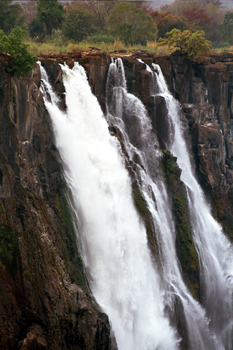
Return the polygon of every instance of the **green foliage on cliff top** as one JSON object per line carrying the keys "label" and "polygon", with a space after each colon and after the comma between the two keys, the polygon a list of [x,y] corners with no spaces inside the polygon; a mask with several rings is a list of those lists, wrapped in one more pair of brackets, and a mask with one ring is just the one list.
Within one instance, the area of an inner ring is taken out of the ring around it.
{"label": "green foliage on cliff top", "polygon": [[0,32],[0,52],[7,54],[12,58],[12,62],[5,63],[6,68],[7,72],[16,73],[20,76],[21,75],[28,75],[31,70],[33,66],[37,59],[35,55],[30,53],[27,49],[27,45],[23,43],[22,39],[24,32],[21,27],[17,27],[12,30],[11,35],[7,36],[1,29]]}
{"label": "green foliage on cliff top", "polygon": [[177,29],[174,29],[166,34],[167,38],[160,38],[158,42],[158,46],[164,45],[168,45],[168,55],[178,50],[182,52],[187,58],[194,62],[199,63],[203,61],[205,55],[211,54],[211,50],[212,46],[211,42],[205,39],[204,35],[204,31],[198,30],[200,31],[193,32],[190,30],[181,31]]}

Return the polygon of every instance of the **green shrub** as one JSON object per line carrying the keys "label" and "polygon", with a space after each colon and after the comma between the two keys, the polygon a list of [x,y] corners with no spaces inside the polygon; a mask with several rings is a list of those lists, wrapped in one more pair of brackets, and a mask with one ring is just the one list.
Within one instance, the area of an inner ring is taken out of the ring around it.
{"label": "green shrub", "polygon": [[12,57],[13,64],[5,64],[6,70],[11,73],[16,73],[20,76],[21,75],[28,75],[31,70],[33,66],[37,59],[35,55],[29,53],[27,49],[27,45],[23,43],[22,38],[25,32],[19,27],[14,28],[9,36],[6,36],[2,29],[0,32],[0,52],[2,52],[10,55],[11,59]]}
{"label": "green shrub", "polygon": [[158,42],[158,46],[168,45],[168,55],[178,50],[183,54],[189,59],[194,62],[198,63],[202,62],[205,55],[209,55],[211,52],[212,45],[210,41],[204,39],[204,31],[198,30],[200,31],[193,32],[190,30],[181,31],[177,29],[174,29],[166,34],[167,38],[160,38]]}

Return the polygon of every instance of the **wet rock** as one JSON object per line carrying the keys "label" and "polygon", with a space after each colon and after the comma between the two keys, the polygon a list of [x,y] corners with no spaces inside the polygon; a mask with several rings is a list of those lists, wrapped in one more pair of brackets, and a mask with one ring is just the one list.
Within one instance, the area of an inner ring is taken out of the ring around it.
{"label": "wet rock", "polygon": [[45,337],[45,335],[42,329],[39,325],[35,325],[29,328],[26,338],[18,345],[20,346],[20,350],[43,350],[47,349],[47,343]]}
{"label": "wet rock", "polygon": [[168,113],[165,99],[161,96],[160,97],[159,95],[154,97],[154,107],[153,111],[150,111],[150,115],[152,119],[152,123],[153,129],[157,135],[162,149],[170,149],[171,146],[173,142],[174,134],[174,127],[171,120],[168,116]]}
{"label": "wet rock", "polygon": [[[0,64],[0,192],[0,242],[1,246],[0,265],[0,348],[5,350],[48,349],[111,349],[109,319],[90,303],[91,298],[87,298],[88,289],[81,260],[77,250],[76,237],[66,198],[66,189],[63,179],[58,153],[55,146],[50,118],[44,106],[42,95],[39,90],[40,74],[38,67],[33,70],[31,77],[20,78],[6,74]],[[60,80],[59,67],[56,63],[49,73],[55,84]]]}

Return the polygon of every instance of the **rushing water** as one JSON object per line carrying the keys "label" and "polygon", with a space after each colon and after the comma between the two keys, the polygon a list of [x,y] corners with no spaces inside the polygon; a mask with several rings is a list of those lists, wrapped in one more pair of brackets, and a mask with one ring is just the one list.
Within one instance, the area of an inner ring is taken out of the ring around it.
{"label": "rushing water", "polygon": [[[190,215],[192,223],[193,238],[198,252],[201,273],[202,306],[193,298],[183,280],[176,254],[175,243],[175,229],[168,196],[159,165],[160,154],[159,145],[145,108],[139,99],[127,92],[124,68],[121,60],[117,59],[109,68],[106,90],[107,122],[95,97],[91,92],[84,69],[76,64],[72,71],[67,66],[62,66],[66,98],[67,112],[59,111],[57,97],[53,92],[43,67],[41,67],[45,105],[50,113],[56,138],[56,143],[62,158],[65,177],[72,194],[73,208],[76,214],[79,244],[93,295],[103,311],[108,314],[115,335],[119,350],[171,350],[175,349],[208,350],[232,349],[230,330],[232,321],[231,302],[232,248],[223,234],[219,225],[213,218],[200,187],[193,174],[179,119],[179,105],[169,92],[159,66],[146,67],[152,73],[151,88],[151,95],[159,94],[165,99],[172,133],[170,150],[177,158],[178,165],[182,170],[181,179],[187,187]],[[130,161],[134,162],[137,171],[136,182],[147,203],[153,221],[159,262],[152,259],[148,248],[146,230],[135,208],[132,197],[131,181],[125,167],[123,155],[118,140],[109,134],[108,125],[115,127],[123,142]],[[177,317],[182,329],[178,335]],[[182,340],[178,336],[186,338]]]}
{"label": "rushing water", "polygon": [[157,72],[156,77],[159,94],[164,97],[167,106],[168,116],[174,127],[173,143],[170,150],[177,158],[177,163],[182,170],[181,179],[186,186],[188,194],[189,206],[189,210],[191,218],[193,237],[199,256],[199,260],[201,271],[201,280],[202,302],[205,308],[210,321],[210,327],[220,342],[224,342],[226,349],[232,349],[231,329],[232,325],[232,287],[233,263],[233,252],[231,244],[224,235],[221,227],[214,219],[211,214],[211,210],[204,197],[204,195],[194,175],[189,157],[188,151],[182,133],[182,127],[179,116],[180,110],[179,104],[177,103],[169,92],[163,76],[159,66],[154,65],[154,68]]}
{"label": "rushing water", "polygon": [[[145,171],[141,171],[141,188],[153,218],[159,247],[162,269],[162,278],[165,290],[165,303],[170,311],[176,312],[175,305],[178,301],[184,315],[182,327],[186,329],[188,340],[188,348],[193,349],[210,350],[214,349],[219,350],[224,348],[226,328],[231,325],[231,289],[227,283],[225,276],[230,274],[231,264],[230,258],[231,252],[229,243],[221,232],[221,228],[214,220],[207,205],[201,208],[202,202],[194,204],[190,202],[190,210],[195,242],[199,253],[199,246],[196,241],[195,229],[207,246],[208,228],[196,228],[196,206],[209,222],[209,226],[213,221],[221,234],[222,245],[215,243],[220,246],[221,252],[215,251],[215,257],[212,253],[213,262],[209,261],[210,266],[206,265],[208,253],[208,246],[204,255],[199,254],[201,268],[205,264],[211,280],[205,282],[208,286],[202,282],[204,308],[192,297],[183,280],[176,255],[175,242],[175,230],[168,198],[163,180],[158,171],[158,159],[159,155],[158,144],[152,131],[151,124],[144,107],[140,101],[126,91],[125,84],[118,84],[125,78],[119,78],[122,72],[121,64],[118,59],[110,65],[107,84],[108,110],[114,117],[108,116],[110,122],[117,125],[124,139],[129,154],[132,160],[136,153]],[[189,183],[184,178],[185,169],[189,168],[191,174],[191,167],[184,139],[182,135],[179,118],[179,105],[169,92],[159,66],[154,66],[154,72],[147,66],[153,77],[151,85],[152,94],[159,94],[165,98],[169,116],[169,122],[173,127],[169,128],[175,133],[169,137],[172,141],[171,152],[178,157],[178,163],[183,172],[181,178],[188,187],[189,201],[194,195],[191,191],[192,186],[198,186],[199,192],[195,189],[197,197],[205,203],[200,188],[192,174]],[[224,253],[225,265],[229,266],[227,271],[220,270],[217,276],[213,267],[216,258]],[[207,298],[210,308],[204,301],[204,295],[212,299]],[[176,314],[170,317],[177,317]],[[216,244],[210,242],[209,245]],[[203,212],[203,209],[209,212]],[[212,275],[211,268],[214,271]]]}
{"label": "rushing water", "polygon": [[58,107],[56,97],[53,93],[44,69],[41,67],[45,105],[50,113],[56,138],[56,144],[63,161],[64,172],[67,183],[72,193],[74,208],[77,212],[81,250],[85,266],[89,276],[92,293],[104,312],[108,314],[115,335],[119,350],[164,350],[177,349],[177,341],[173,330],[164,314],[164,294],[159,276],[152,263],[147,244],[146,230],[139,217],[133,203],[131,191],[131,184],[128,173],[125,167],[119,143],[115,137],[110,136],[107,124],[96,98],[91,92],[84,69],[76,63],[72,71],[66,66],[62,66],[64,87],[65,85],[67,112],[61,112]]}

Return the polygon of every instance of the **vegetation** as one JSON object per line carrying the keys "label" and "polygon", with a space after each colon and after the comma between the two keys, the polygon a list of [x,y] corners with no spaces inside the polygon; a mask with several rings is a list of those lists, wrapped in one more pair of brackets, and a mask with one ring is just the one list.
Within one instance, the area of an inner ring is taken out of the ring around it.
{"label": "vegetation", "polygon": [[138,187],[133,188],[133,198],[134,202],[139,214],[144,222],[146,228],[147,236],[148,241],[150,250],[152,254],[153,258],[156,262],[158,267],[160,267],[162,259],[160,259],[160,254],[158,246],[158,243],[156,239],[155,229],[151,215],[150,211],[149,211],[147,203],[143,195]]}
{"label": "vegetation", "polygon": [[42,24],[44,32],[51,37],[53,29],[58,29],[62,22],[64,18],[63,18],[65,11],[62,5],[57,1],[59,0],[39,0],[37,3],[37,10],[35,22],[36,25]]}
{"label": "vegetation", "polygon": [[4,52],[11,55],[9,56],[13,59],[13,63],[6,63],[6,70],[9,72],[16,73],[19,75],[28,75],[31,70],[33,66],[36,61],[36,56],[28,52],[27,45],[23,43],[22,39],[24,32],[21,27],[17,27],[12,30],[11,35],[7,36],[1,29],[0,32],[0,52]]}
{"label": "vegetation", "polygon": [[65,194],[63,189],[60,194],[56,198],[57,208],[62,219],[62,232],[67,239],[66,244],[66,251],[65,249],[64,254],[66,261],[66,265],[72,282],[76,282],[83,290],[88,291],[88,284],[85,275],[84,267],[80,256],[77,251],[77,238],[75,232],[72,218],[66,195]]}
{"label": "vegetation", "polygon": [[108,26],[108,30],[126,44],[145,44],[149,41],[155,40],[156,36],[157,28],[151,16],[147,15],[142,9],[138,8],[134,4],[127,2],[123,2],[116,6],[110,11],[110,15],[107,19]]}
{"label": "vegetation", "polygon": [[12,263],[14,256],[15,251],[17,247],[17,243],[18,241],[14,231],[13,231],[8,227],[4,225],[1,225],[0,228],[0,258],[3,262],[4,264],[8,265]]}
{"label": "vegetation", "polygon": [[181,264],[182,271],[187,282],[194,297],[199,301],[200,295],[200,275],[198,259],[198,255],[193,242],[190,223],[188,210],[186,189],[180,178],[180,170],[176,162],[176,158],[168,151],[164,151],[162,161],[163,170],[172,198],[172,208],[176,231],[176,249],[178,258]]}
{"label": "vegetation", "polygon": [[[152,54],[163,52],[168,54],[179,49],[186,57],[195,62],[201,62],[204,56],[209,54],[211,50],[210,40],[215,50],[221,52],[231,51],[232,39],[232,11],[225,12],[218,1],[210,1],[190,0],[186,1],[176,0],[169,5],[164,6],[159,10],[151,9],[147,2],[122,2],[118,0],[98,1],[94,0],[84,1],[63,2],[59,0],[39,1],[29,0],[17,4],[11,0],[0,1],[0,16],[1,44],[1,52],[8,52],[14,60],[14,66],[8,65],[7,70],[21,74],[29,71],[32,66],[30,59],[21,43],[27,43],[29,51],[35,54],[64,53],[74,52],[79,50],[86,51],[93,47],[97,47],[104,53],[115,51],[123,51],[129,53],[135,50],[146,50]],[[26,31],[24,35],[20,35],[21,41],[19,54],[10,51],[9,46],[6,50],[6,36],[10,36],[13,29],[19,26]],[[160,37],[158,46],[156,39]]]}
{"label": "vegetation", "polygon": [[8,35],[12,30],[14,27],[19,26],[24,26],[24,21],[23,10],[19,4],[18,3],[12,4],[11,5],[12,0],[6,0],[4,1],[0,1],[0,29],[4,31],[4,33]]}
{"label": "vegetation", "polygon": [[233,12],[229,11],[225,14],[223,22],[221,26],[222,36],[224,41],[230,43],[228,44],[233,44],[233,35],[232,37],[233,29]]}
{"label": "vegetation", "polygon": [[210,54],[212,46],[211,41],[205,40],[204,35],[204,31],[199,31],[193,32],[190,30],[181,31],[177,29],[173,29],[173,30],[167,33],[167,38],[162,39],[161,37],[159,40],[159,45],[168,45],[168,52],[171,53],[178,50],[183,54],[189,59],[194,62],[199,63],[203,61],[204,56]]}
{"label": "vegetation", "polygon": [[65,38],[78,42],[82,41],[94,32],[94,27],[92,24],[93,20],[93,16],[90,12],[83,8],[78,9],[70,11],[65,19],[63,23],[62,31]]}
{"label": "vegetation", "polygon": [[168,32],[175,28],[182,30],[187,29],[188,25],[187,20],[183,17],[175,14],[169,13],[163,13],[157,10],[151,13],[151,15],[158,28],[158,37],[161,38],[165,37],[167,32]]}

